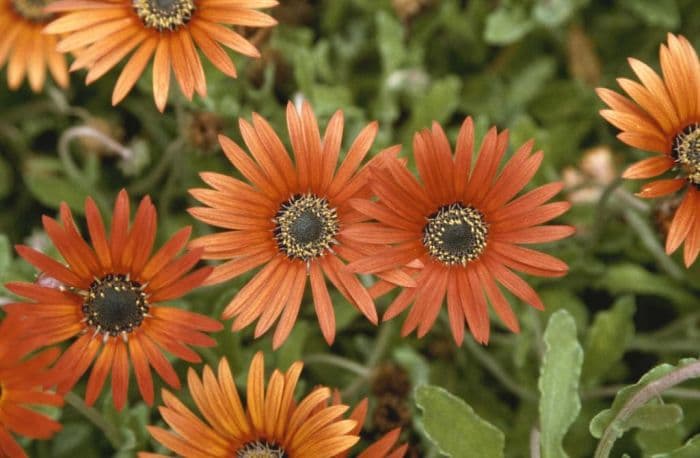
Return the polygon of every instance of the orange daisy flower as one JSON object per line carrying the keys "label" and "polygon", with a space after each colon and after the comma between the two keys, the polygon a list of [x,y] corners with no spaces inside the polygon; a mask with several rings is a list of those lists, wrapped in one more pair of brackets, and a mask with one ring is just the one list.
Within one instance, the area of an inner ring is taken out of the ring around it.
{"label": "orange daisy flower", "polygon": [[498,174],[498,169],[508,143],[507,130],[499,135],[494,127],[486,134],[472,171],[473,123],[468,117],[460,130],[454,157],[446,135],[438,124],[415,135],[413,145],[415,159],[422,184],[396,158],[389,158],[373,170],[372,188],[380,201],[354,200],[354,207],[379,222],[359,224],[346,232],[346,236],[357,241],[396,245],[389,248],[375,250],[374,254],[347,266],[354,271],[371,273],[399,267],[418,260],[422,265],[417,274],[417,287],[404,289],[385,312],[384,321],[395,317],[413,303],[413,307],[403,325],[402,334],[406,335],[417,328],[419,337],[424,336],[435,322],[445,297],[450,325],[455,341],[459,344],[463,342],[465,317],[474,339],[485,344],[490,336],[486,296],[504,324],[515,333],[519,328],[517,320],[497,282],[530,305],[542,310],[543,304],[535,291],[512,270],[538,276],[557,277],[566,275],[568,266],[557,258],[519,245],[547,242],[570,236],[575,230],[569,226],[540,226],[563,213],[571,206],[566,202],[544,204],[562,189],[562,183],[547,184],[515,199],[516,194],[533,178],[543,158],[541,150],[531,155],[532,140],[519,148]]}
{"label": "orange daisy flower", "polygon": [[623,131],[617,137],[628,145],[658,154],[653,157],[635,163],[624,172],[623,177],[630,179],[642,179],[655,177],[672,170],[675,176],[671,178],[660,179],[644,185],[638,195],[645,198],[664,196],[686,188],[686,194],[673,219],[666,242],[666,253],[673,253],[685,240],[684,259],[686,267],[692,265],[700,252],[700,64],[695,50],[685,37],[668,34],[668,45],[661,44],[660,53],[662,77],[641,61],[630,58],[629,63],[642,84],[623,78],[618,79],[619,84],[632,100],[603,87],[597,90],[599,96],[611,109],[601,110],[601,115],[612,124]]}
{"label": "orange daisy flower", "polygon": [[[163,399],[165,406],[159,409],[163,418],[173,430],[172,432],[153,426],[148,427],[149,432],[158,442],[181,456],[196,458],[230,457],[247,458],[261,457],[278,458],[284,457],[311,458],[333,457],[349,449],[360,439],[351,433],[356,424],[354,420],[342,419],[342,415],[349,407],[345,405],[326,405],[332,393],[325,387],[318,387],[297,404],[294,399],[294,393],[303,365],[300,361],[295,363],[284,373],[274,370],[266,390],[264,376],[264,358],[262,352],[257,352],[248,371],[246,408],[242,405],[228,362],[222,358],[218,367],[218,378],[210,367],[205,366],[201,380],[190,367],[188,374],[188,383],[191,395],[205,420],[201,420],[168,391],[163,389]],[[163,457],[161,455],[141,452],[139,458]]]}
{"label": "orange daisy flower", "polygon": [[96,400],[111,370],[114,403],[118,410],[125,405],[129,380],[129,367],[133,364],[137,383],[144,400],[150,405],[153,401],[153,384],[150,366],[171,386],[179,387],[179,380],[170,363],[163,354],[163,349],[188,362],[199,362],[200,358],[188,345],[212,347],[216,341],[201,332],[219,331],[223,327],[219,322],[199,314],[158,304],[180,297],[200,285],[211,272],[211,268],[204,268],[188,273],[200,259],[202,250],[194,250],[176,258],[177,253],[187,244],[191,228],[183,228],[151,257],[156,234],[156,211],[148,196],[141,201],[133,225],[129,228],[129,197],[124,189],[117,196],[109,239],[103,221],[93,200],[88,198],[85,207],[88,228],[93,248],[80,236],[68,206],[62,203],[60,210],[61,224],[51,218],[43,216],[44,228],[67,264],[63,264],[29,247],[20,245],[15,248],[22,257],[41,271],[62,284],[59,288],[30,283],[9,283],[7,288],[27,301],[6,305],[8,311],[26,316],[30,324],[23,336],[39,346],[48,345],[77,337],[53,367],[46,386],[57,383],[59,394],[69,390],[95,361],[87,384],[86,401],[90,406]]}
{"label": "orange daisy flower", "polygon": [[0,69],[9,61],[7,72],[8,85],[12,90],[18,89],[26,75],[32,91],[38,92],[43,88],[46,78],[47,68],[58,85],[65,88],[69,85],[68,68],[64,56],[56,50],[57,40],[56,36],[47,36],[42,34],[42,29],[54,16],[49,13],[44,13],[43,8],[52,0],[0,0],[0,29],[3,35],[0,45]]}
{"label": "orange daisy flower", "polygon": [[27,360],[23,360],[27,350],[19,337],[20,322],[8,316],[0,324],[0,457],[27,457],[25,453],[10,433],[36,439],[48,439],[62,427],[59,423],[27,407],[28,405],[47,406],[62,406],[63,397],[40,389],[48,365],[58,357],[58,349],[50,349],[42,352]]}
{"label": "orange daisy flower", "polygon": [[121,73],[113,92],[112,102],[115,106],[128,94],[153,56],[153,88],[155,103],[160,111],[164,111],[169,91],[171,68],[184,96],[191,100],[194,92],[206,97],[206,82],[203,68],[197,48],[223,73],[235,79],[237,73],[232,60],[221,45],[246,56],[259,57],[259,52],[251,43],[227,26],[232,25],[258,27],[269,27],[277,24],[273,18],[256,10],[277,5],[277,0],[60,0],[51,4],[45,11],[65,14],[52,22],[43,30],[47,33],[65,35],[56,48],[62,53],[86,47],[71,66],[71,70],[88,68],[86,84],[94,82],[134,51]]}
{"label": "orange daisy flower", "polygon": [[[194,189],[189,191],[196,199],[209,206],[189,209],[192,215],[203,222],[230,230],[193,240],[191,246],[204,248],[204,259],[230,259],[216,268],[206,283],[213,284],[229,280],[259,266],[265,265],[248,284],[236,295],[223,312],[223,319],[237,317],[233,324],[233,331],[240,330],[259,318],[255,331],[256,338],[264,333],[281,317],[273,338],[273,347],[278,348],[290,333],[299,311],[306,283],[309,276],[315,308],[324,337],[330,345],[335,337],[335,317],[325,277],[373,323],[377,324],[377,315],[372,298],[356,276],[346,270],[341,259],[352,260],[367,254],[368,247],[364,243],[347,240],[343,232],[365,217],[347,204],[351,198],[369,197],[366,168],[357,171],[377,135],[377,124],[373,123],[364,128],[348,151],[343,162],[337,167],[343,131],[343,114],[339,111],[333,115],[322,140],[312,108],[305,103],[300,117],[291,102],[287,108],[287,124],[296,161],[294,165],[280,139],[264,119],[254,113],[252,125],[244,120],[239,121],[242,137],[252,154],[253,160],[233,141],[222,136],[220,141],[227,158],[252,185],[225,175],[207,172],[199,175],[214,189]],[[410,286],[415,284],[406,273],[381,273],[386,278]]]}

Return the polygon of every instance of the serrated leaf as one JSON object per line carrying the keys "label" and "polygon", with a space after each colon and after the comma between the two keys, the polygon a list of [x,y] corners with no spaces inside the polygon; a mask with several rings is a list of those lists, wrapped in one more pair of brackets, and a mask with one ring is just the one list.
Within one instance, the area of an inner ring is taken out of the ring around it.
{"label": "serrated leaf", "polygon": [[655,367],[643,375],[637,383],[623,388],[618,392],[611,407],[600,412],[592,419],[589,425],[590,432],[595,438],[600,438],[605,430],[614,420],[617,422],[612,426],[620,437],[624,432],[624,425],[619,419],[615,420],[615,418],[630,399],[638,392],[650,383],[663,377],[674,370],[695,361],[694,359],[689,358],[680,361],[679,365],[675,366],[668,364],[662,364]]}
{"label": "serrated leaf", "polygon": [[630,296],[626,296],[617,300],[610,310],[599,312],[596,316],[587,336],[585,346],[585,355],[582,373],[582,381],[586,384],[591,384],[596,382],[621,360],[629,343],[634,335],[634,328],[633,317],[636,309],[634,298]]}
{"label": "serrated leaf", "polygon": [[648,25],[661,27],[667,29],[673,29],[677,28],[680,22],[680,15],[676,0],[622,0],[621,5],[641,19]]}
{"label": "serrated leaf", "polygon": [[638,428],[648,430],[660,430],[669,428],[679,423],[683,418],[683,410],[676,404],[647,404],[636,409],[622,425],[627,430],[634,428]]}
{"label": "serrated leaf", "polygon": [[700,454],[700,434],[698,434],[689,439],[683,446],[676,449],[668,453],[655,454],[651,458],[697,458]]}
{"label": "serrated leaf", "polygon": [[515,8],[500,7],[489,15],[486,20],[486,26],[484,32],[484,39],[487,43],[497,45],[505,45],[510,44],[518,40],[530,32],[534,24],[523,7],[513,7]]}
{"label": "serrated leaf", "polygon": [[477,415],[471,407],[463,400],[453,395],[444,389],[436,386],[424,385],[416,389],[415,397],[417,406],[423,411],[422,420],[426,434],[442,453],[450,457],[458,458],[472,456],[477,456],[481,458],[496,458],[504,456],[505,437],[503,432]]}
{"label": "serrated leaf", "polygon": [[571,315],[565,310],[556,311],[551,317],[544,334],[545,351],[541,368],[538,386],[541,394],[539,406],[541,435],[540,440],[542,458],[555,458],[568,456],[562,447],[562,442],[569,428],[579,414],[581,406],[578,390],[583,358],[583,351],[577,339],[576,323]]}

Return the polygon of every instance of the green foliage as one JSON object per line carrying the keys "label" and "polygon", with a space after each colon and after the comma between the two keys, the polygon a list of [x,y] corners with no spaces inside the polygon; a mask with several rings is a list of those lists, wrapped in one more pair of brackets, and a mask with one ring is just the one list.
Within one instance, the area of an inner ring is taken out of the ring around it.
{"label": "green foliage", "polygon": [[623,295],[613,306],[609,311],[599,312],[596,316],[587,336],[585,347],[585,357],[582,372],[582,379],[584,383],[589,384],[599,381],[621,360],[634,334],[633,316],[636,308],[633,297]]}
{"label": "green foliage", "polygon": [[[658,49],[668,32],[683,34],[700,50],[700,11],[695,0],[325,0],[285,0],[271,10],[281,24],[263,33],[241,29],[261,50],[260,60],[233,56],[240,77],[233,81],[206,63],[208,97],[186,101],[172,80],[169,106],[162,115],[154,108],[150,69],[122,103],[113,108],[109,100],[119,72],[113,71],[86,88],[83,71],[73,73],[70,89],[63,91],[50,84],[42,93],[7,90],[6,65],[0,74],[0,281],[35,281],[38,272],[12,253],[15,244],[29,244],[60,260],[41,227],[41,215],[55,216],[60,202],[67,201],[83,234],[88,235],[82,213],[85,197],[92,196],[106,216],[119,189],[129,189],[133,204],[150,194],[158,210],[158,244],[188,224],[196,237],[214,231],[185,212],[196,203],[186,190],[204,186],[198,174],[204,170],[240,176],[222,154],[215,136],[223,133],[244,147],[237,121],[256,112],[265,117],[289,148],[285,111],[287,102],[311,101],[323,131],[331,114],[340,109],[345,117],[342,157],[359,131],[372,120],[379,121],[379,134],[369,156],[390,145],[403,144],[402,157],[410,157],[414,132],[440,122],[453,144],[465,116],[473,116],[478,145],[490,125],[510,132],[507,156],[530,138],[544,154],[542,166],[527,189],[549,182],[564,181],[567,188],[555,199],[571,201],[574,207],[555,223],[575,225],[577,235],[542,249],[568,263],[571,271],[562,278],[523,276],[546,304],[543,312],[531,308],[504,290],[522,329],[517,335],[506,330],[492,310],[489,346],[466,343],[458,348],[451,338],[445,309],[425,338],[399,337],[405,315],[373,327],[337,291],[331,290],[339,333],[330,349],[321,338],[310,293],[304,298],[294,330],[285,345],[273,353],[271,331],[255,340],[251,328],[233,334],[227,321],[225,330],[213,335],[219,345],[202,352],[203,363],[215,365],[222,356],[229,359],[241,389],[251,357],[258,349],[266,352],[267,373],[312,355],[338,356],[364,368],[367,374],[309,361],[304,368],[298,394],[322,382],[339,389],[349,406],[369,397],[370,410],[359,449],[381,435],[374,410],[381,395],[376,392],[375,368],[390,360],[404,370],[416,395],[419,408],[406,396],[411,418],[400,425],[414,455],[434,458],[440,455],[530,457],[532,430],[540,431],[541,457],[593,457],[598,440],[609,426],[618,440],[611,456],[700,457],[699,382],[693,381],[656,397],[622,421],[614,420],[631,397],[649,383],[669,373],[680,358],[696,355],[700,346],[700,262],[686,270],[681,251],[669,257],[665,252],[664,209],[675,204],[675,195],[649,201],[635,197],[641,183],[617,181],[624,167],[649,155],[623,144],[598,112],[603,106],[593,90],[597,87],[617,88],[616,77],[635,78],[625,59],[633,55],[658,70]],[[128,407],[114,412],[106,389],[95,410],[116,430],[119,441],[111,440],[72,406],[50,412],[61,419],[65,429],[51,440],[22,442],[30,456],[39,458],[133,456],[139,450],[164,451],[145,433],[144,424],[163,424],[158,409],[162,381],[155,377],[156,404],[148,407],[139,397],[132,375]],[[173,305],[215,317],[251,277],[246,275],[222,285],[198,289]],[[94,128],[122,147],[121,154],[75,131]],[[397,294],[394,290],[376,301],[380,317]],[[168,355],[182,381],[190,364]],[[0,284],[0,305],[17,300]],[[84,377],[73,392],[82,396],[86,383]],[[176,394],[193,405],[184,388]]]}
{"label": "green foliage", "polygon": [[577,339],[576,325],[572,316],[563,309],[554,313],[550,318],[544,335],[545,351],[540,372],[539,384],[540,396],[539,406],[541,437],[541,453],[544,458],[559,458],[568,456],[561,445],[565,435],[579,413],[581,405],[578,390],[583,358],[583,351]]}
{"label": "green foliage", "polygon": [[693,359],[685,359],[680,362],[678,366],[667,364],[658,365],[643,375],[637,383],[625,387],[618,392],[611,407],[600,412],[593,418],[590,424],[590,430],[592,435],[597,438],[601,438],[606,430],[612,431],[612,437],[620,437],[628,430],[632,428],[639,428],[649,430],[662,430],[673,426],[682,420],[683,412],[680,406],[673,404],[667,405],[661,404],[656,400],[632,410],[626,407],[633,397],[649,384],[662,378],[678,368],[697,361]]}
{"label": "green foliage", "polygon": [[479,456],[485,458],[495,458],[502,457],[505,438],[503,432],[481,418],[467,403],[440,387],[427,385],[417,387],[415,395],[417,405],[423,412],[422,423],[427,435],[438,447],[441,452],[450,457]]}

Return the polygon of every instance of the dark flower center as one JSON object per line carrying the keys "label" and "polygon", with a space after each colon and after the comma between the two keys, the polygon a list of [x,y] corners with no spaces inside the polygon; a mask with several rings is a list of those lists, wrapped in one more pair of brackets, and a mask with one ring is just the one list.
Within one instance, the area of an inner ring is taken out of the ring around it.
{"label": "dark flower center", "polygon": [[437,212],[430,216],[423,230],[423,243],[431,256],[447,265],[465,264],[479,257],[485,248],[488,234],[488,227],[479,211],[470,206],[465,206],[460,203],[455,203],[448,206],[442,206]]}
{"label": "dark flower center", "polygon": [[687,180],[696,186],[700,186],[700,123],[695,123],[688,126],[675,136],[673,141],[672,154],[674,158],[685,175]]}
{"label": "dark flower center", "polygon": [[323,254],[335,241],[335,237],[339,229],[339,220],[336,209],[330,207],[327,200],[310,194],[295,195],[281,205],[273,221],[275,222],[274,234],[279,250],[290,258],[308,261]]}
{"label": "dark flower center", "polygon": [[129,333],[140,325],[149,309],[146,293],[143,290],[143,286],[137,282],[130,281],[127,276],[111,274],[92,282],[82,309],[87,323],[97,331],[102,333],[106,336],[116,336],[121,333]]}
{"label": "dark flower center", "polygon": [[262,441],[249,442],[236,451],[236,458],[288,458],[288,456],[283,448],[273,443],[262,440]]}
{"label": "dark flower center", "polygon": [[195,0],[133,0],[133,6],[136,13],[146,27],[162,31],[168,30],[173,31],[186,24],[190,21],[195,10]]}
{"label": "dark flower center", "polygon": [[19,15],[31,22],[38,23],[44,23],[49,21],[54,15],[50,13],[44,13],[43,9],[49,4],[51,3],[51,0],[11,0],[11,4],[14,11]]}

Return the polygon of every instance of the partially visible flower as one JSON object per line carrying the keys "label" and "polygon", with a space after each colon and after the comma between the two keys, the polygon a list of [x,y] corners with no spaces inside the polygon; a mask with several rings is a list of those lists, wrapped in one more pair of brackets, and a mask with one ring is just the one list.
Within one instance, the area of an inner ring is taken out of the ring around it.
{"label": "partially visible flower", "polygon": [[420,338],[434,325],[445,299],[452,334],[458,345],[463,342],[465,319],[474,338],[481,343],[489,342],[488,300],[505,325],[515,333],[519,330],[517,318],[499,287],[499,283],[525,302],[539,309],[544,307],[537,293],[512,270],[543,277],[559,277],[567,274],[568,266],[559,259],[521,245],[544,243],[565,238],[573,234],[574,228],[564,225],[542,225],[569,210],[569,202],[546,203],[563,188],[561,183],[547,184],[516,198],[517,194],[531,181],[543,159],[542,151],[531,154],[532,141],[518,149],[498,173],[508,142],[507,132],[498,134],[494,127],[486,135],[475,163],[472,167],[474,137],[472,120],[468,117],[460,131],[454,156],[444,130],[436,123],[415,135],[413,149],[421,183],[395,157],[389,157],[373,170],[372,188],[379,201],[353,200],[354,207],[378,222],[355,225],[345,236],[355,241],[380,245],[368,256],[347,265],[352,271],[371,273],[419,263],[416,288],[404,288],[384,314],[384,321],[393,318],[414,304],[402,327],[402,336],[416,330]]}
{"label": "partially visible flower", "polygon": [[57,37],[42,34],[42,29],[54,16],[50,13],[46,13],[43,9],[52,0],[0,0],[0,30],[2,34],[0,41],[0,69],[7,63],[7,79],[10,89],[18,89],[26,76],[32,91],[39,92],[44,86],[48,69],[57,84],[65,89],[69,83],[68,70],[65,57],[56,50]]}
{"label": "partially visible flower", "polygon": [[602,88],[597,89],[599,97],[611,108],[601,111],[602,116],[622,131],[617,137],[628,145],[657,154],[652,157],[635,163],[624,172],[623,177],[630,179],[643,179],[656,177],[670,171],[674,176],[653,181],[644,185],[638,195],[645,198],[661,197],[687,188],[685,196],[673,219],[666,242],[666,253],[671,254],[685,241],[683,257],[686,267],[692,265],[700,252],[700,64],[697,53],[685,37],[668,34],[668,43],[660,46],[661,77],[642,61],[630,58],[629,63],[642,84],[625,78],[618,79],[619,84],[631,100],[613,91]]}
{"label": "partially visible flower", "polygon": [[237,74],[235,66],[223,46],[246,56],[259,57],[259,52],[251,43],[228,26],[270,27],[277,23],[273,18],[257,10],[277,5],[277,0],[169,0],[164,2],[155,0],[58,0],[50,5],[45,11],[64,14],[44,28],[45,33],[63,35],[57,48],[61,53],[83,48],[70,69],[88,69],[86,84],[94,82],[131,54],[118,79],[113,92],[112,103],[116,106],[130,91],[153,57],[153,89],[156,106],[162,112],[167,102],[172,71],[185,97],[191,99],[194,92],[206,97],[206,80],[199,51],[216,67],[226,75],[235,78]]}
{"label": "partially visible flower", "polygon": [[20,331],[22,324],[12,317],[6,317],[0,324],[0,457],[26,457],[26,454],[10,433],[36,439],[47,439],[62,428],[59,423],[32,409],[28,406],[62,406],[63,398],[57,394],[42,390],[41,386],[49,365],[55,360],[59,353],[58,349],[48,349],[27,359],[23,359],[29,349],[21,339]]}
{"label": "partially visible flower", "polygon": [[616,179],[617,173],[612,152],[610,148],[606,146],[599,146],[584,151],[578,167],[568,167],[563,170],[562,174],[562,178],[568,198],[573,204],[598,202],[603,194],[606,188]]}
{"label": "partially visible flower", "polygon": [[385,433],[393,430],[397,428],[402,428],[410,425],[412,418],[412,414],[407,400],[395,395],[387,394],[377,398],[376,404],[374,408],[373,417],[373,421],[374,429],[380,433]]}
{"label": "partially visible flower", "polygon": [[[205,172],[199,176],[214,189],[191,189],[190,193],[207,206],[188,209],[194,217],[204,222],[228,230],[196,239],[190,245],[204,249],[203,258],[227,261],[216,267],[206,283],[215,284],[230,280],[258,267],[263,266],[224,309],[223,318],[236,318],[231,329],[238,331],[256,321],[255,338],[265,333],[279,320],[273,339],[273,348],[277,348],[286,340],[297,318],[306,286],[310,282],[313,302],[322,332],[329,345],[335,338],[335,313],[326,282],[327,278],[345,298],[373,323],[378,321],[373,299],[356,275],[346,270],[344,261],[351,261],[371,252],[372,247],[361,241],[351,240],[346,234],[353,231],[356,224],[366,218],[350,206],[349,201],[355,198],[370,198],[367,168],[361,165],[377,134],[377,123],[372,123],[362,130],[342,160],[340,152],[343,135],[343,114],[339,111],[333,115],[322,139],[314,113],[307,103],[303,104],[301,116],[290,102],[287,107],[287,122],[295,162],[269,123],[255,113],[252,124],[240,119],[241,133],[252,157],[231,140],[222,136],[220,140],[225,155],[246,181],[217,173]],[[414,284],[409,276],[400,272],[379,272],[378,276],[406,285]]]}
{"label": "partially visible flower", "polygon": [[[357,458],[401,458],[405,456],[409,444],[397,445],[401,431],[400,428],[395,428],[387,433],[378,440],[369,445],[357,455]],[[360,436],[366,419],[368,408],[368,401],[364,399],[355,407],[349,418],[357,423],[351,433]],[[349,457],[352,450],[349,450],[334,456],[333,458],[345,458]],[[340,401],[340,396],[336,391],[334,394],[333,403],[337,405]]]}
{"label": "partially visible flower", "polygon": [[390,394],[402,398],[407,398],[411,390],[411,381],[408,373],[403,367],[392,362],[387,362],[378,366],[374,371],[371,381],[371,390],[374,395],[379,396]]}
{"label": "partially visible flower", "polygon": [[[188,383],[191,395],[204,420],[199,418],[169,391],[163,390],[164,406],[159,409],[163,418],[173,431],[150,425],[147,430],[161,444],[179,455],[191,457],[283,458],[328,458],[341,455],[358,441],[356,421],[341,418],[349,407],[341,404],[327,405],[332,393],[325,387],[318,387],[297,403],[293,397],[303,365],[300,361],[292,364],[286,373],[275,370],[265,388],[264,355],[259,351],[253,359],[248,374],[245,408],[240,398],[228,362],[222,357],[216,373],[206,365],[201,378],[190,368],[188,374]],[[139,458],[159,457],[163,455],[141,452]]]}
{"label": "partially visible flower", "polygon": [[200,285],[211,272],[211,268],[204,268],[188,273],[201,257],[202,249],[190,251],[179,257],[175,257],[187,242],[191,231],[189,227],[181,230],[152,255],[157,225],[155,207],[147,196],[141,201],[133,223],[130,228],[129,198],[126,191],[121,191],[116,200],[109,238],[100,214],[92,199],[86,199],[85,211],[92,247],[83,239],[66,204],[62,204],[60,210],[61,223],[44,215],[44,228],[65,261],[65,265],[27,246],[18,245],[16,249],[22,257],[42,272],[62,285],[58,289],[46,283],[8,283],[6,288],[24,299],[20,302],[7,305],[5,309],[24,318],[27,324],[20,337],[40,347],[71,339],[71,344],[54,365],[45,381],[45,387],[57,383],[59,394],[70,390],[91,365],[92,371],[87,383],[86,402],[91,405],[98,398],[107,377],[111,371],[114,403],[118,410],[125,406],[129,381],[129,368],[132,363],[139,389],[147,404],[153,403],[152,367],[170,386],[179,387],[179,378],[163,354],[163,350],[189,362],[199,362],[201,357],[188,346],[214,346],[216,341],[202,332],[219,331],[223,326],[217,321],[199,314],[160,304],[180,297]]}

